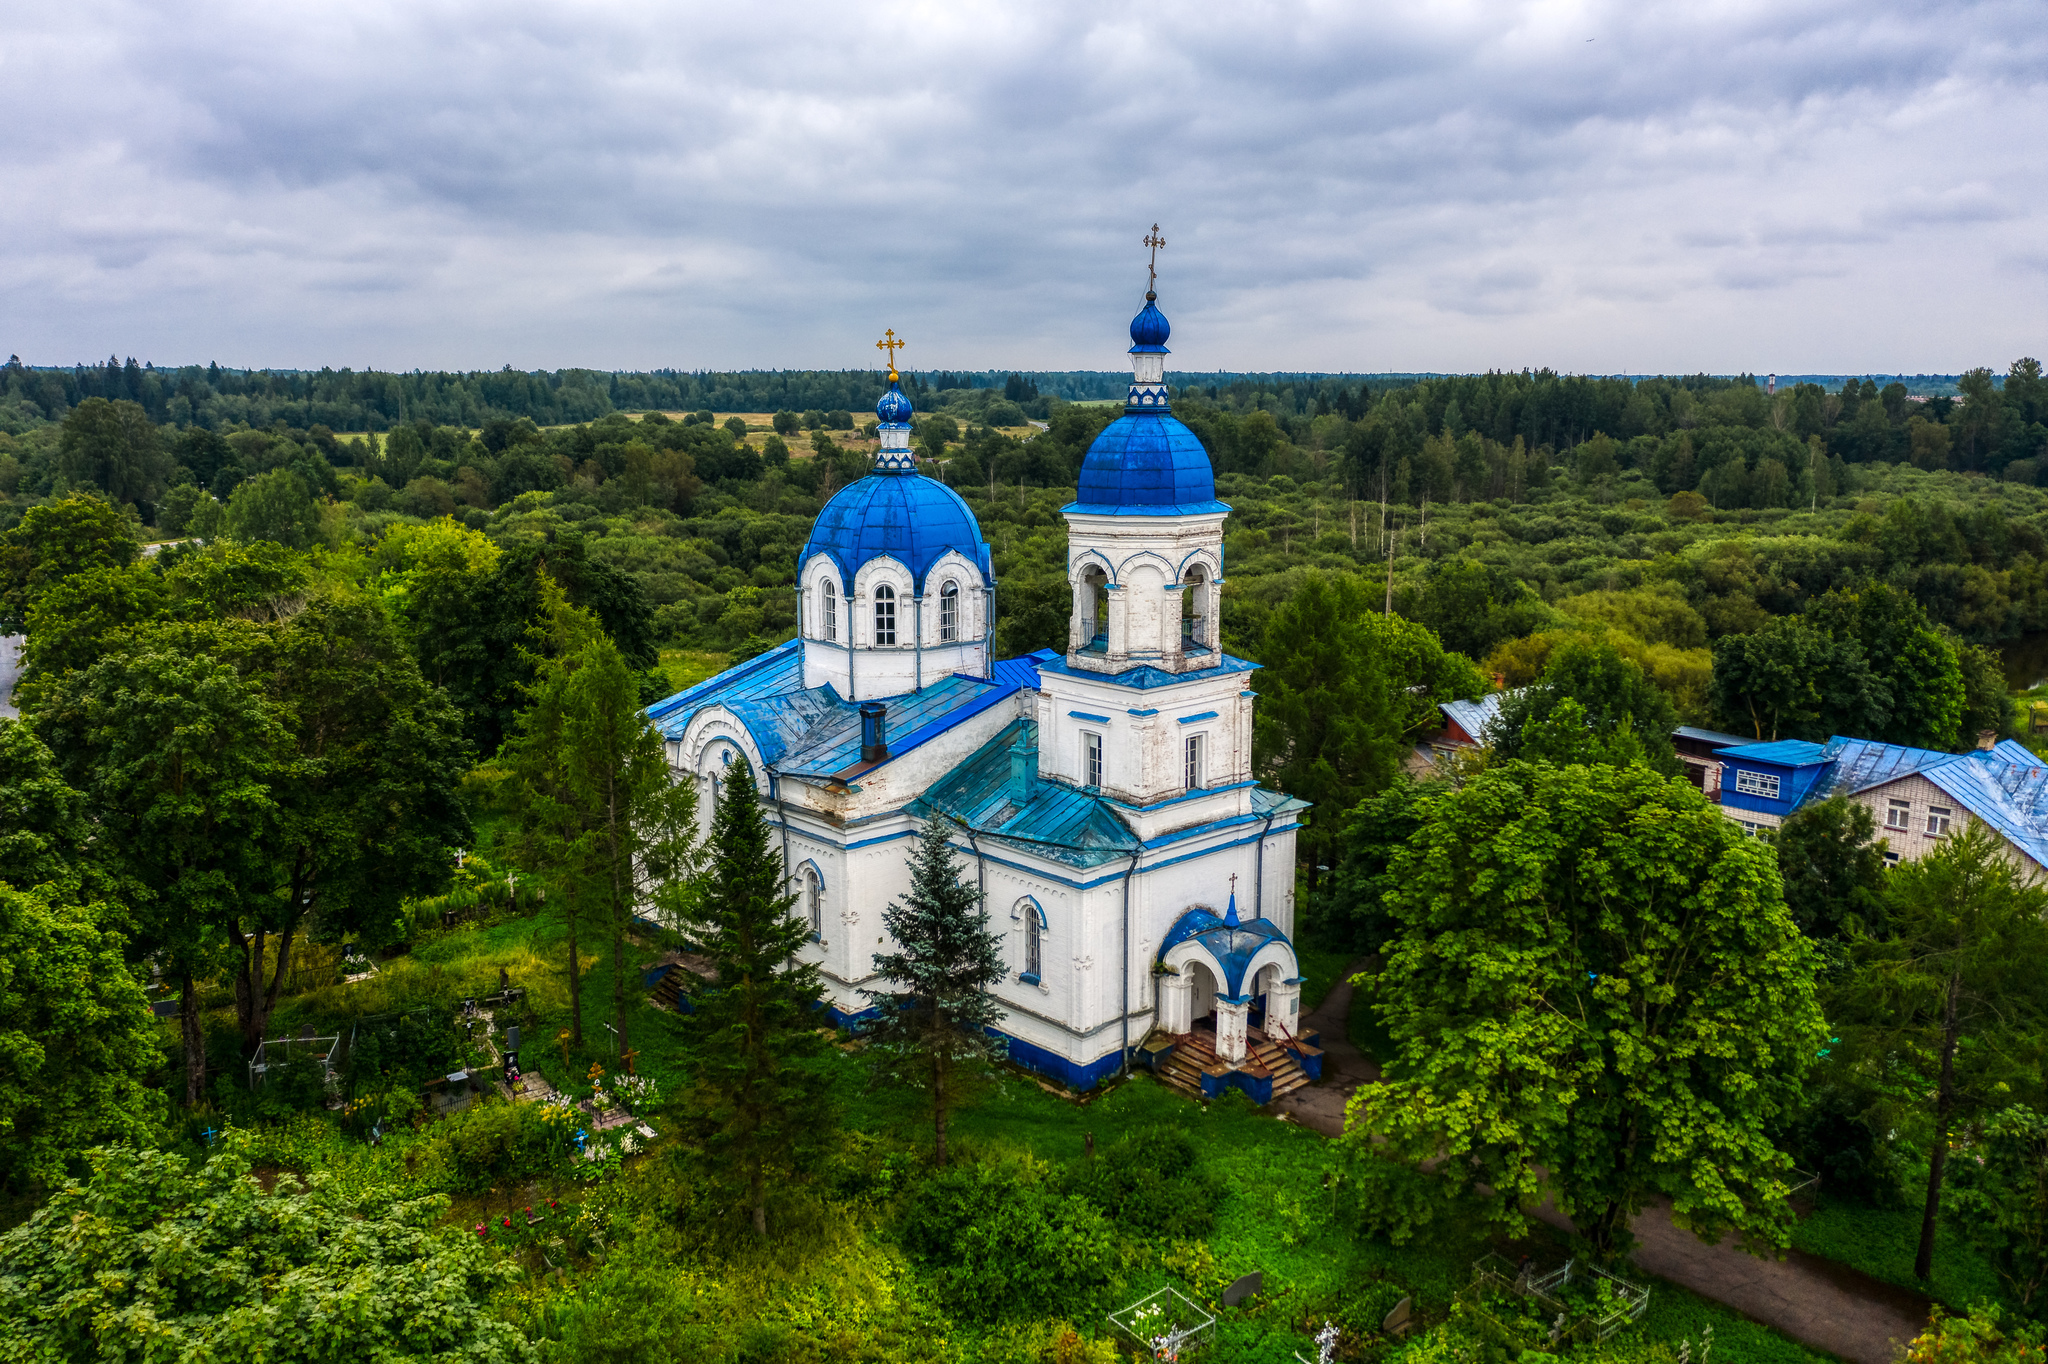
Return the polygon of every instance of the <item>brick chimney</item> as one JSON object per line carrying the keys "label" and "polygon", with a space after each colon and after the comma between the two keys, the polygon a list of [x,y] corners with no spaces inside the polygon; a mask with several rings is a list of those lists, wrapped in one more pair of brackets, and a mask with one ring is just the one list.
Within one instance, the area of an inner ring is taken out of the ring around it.
{"label": "brick chimney", "polygon": [[867,702],[860,705],[861,735],[861,762],[876,763],[886,760],[889,756],[886,725],[886,706],[876,702]]}
{"label": "brick chimney", "polygon": [[1976,746],[1979,751],[1989,751],[1995,746],[1998,736],[1996,730],[1980,730],[1977,735],[1977,742]]}
{"label": "brick chimney", "polygon": [[1036,791],[1037,750],[1034,743],[1029,742],[1021,732],[1010,749],[1010,774],[1007,794],[1011,803],[1020,807],[1027,804],[1034,798]]}

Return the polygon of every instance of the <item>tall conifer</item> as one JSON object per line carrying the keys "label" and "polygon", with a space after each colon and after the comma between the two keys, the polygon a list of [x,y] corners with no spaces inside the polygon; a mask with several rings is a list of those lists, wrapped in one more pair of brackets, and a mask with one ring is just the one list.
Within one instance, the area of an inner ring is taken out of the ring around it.
{"label": "tall conifer", "polygon": [[1000,935],[989,931],[980,892],[962,883],[946,824],[936,815],[926,824],[911,860],[911,893],[883,911],[883,923],[900,950],[874,955],[874,969],[893,984],[894,990],[862,992],[880,1008],[870,1033],[881,1079],[926,1091],[933,1110],[936,1164],[947,1164],[947,1116],[969,1087],[1003,1051],[1003,1043],[987,1032],[1004,1014],[988,990],[1005,975]]}
{"label": "tall conifer", "polygon": [[756,1234],[767,1236],[767,1191],[771,1178],[799,1174],[831,1122],[824,1075],[805,1063],[823,1052],[822,1015],[815,1009],[822,990],[817,966],[795,960],[808,935],[807,924],[790,913],[797,897],[787,891],[782,861],[762,814],[752,772],[743,762],[730,768],[714,814],[703,881],[695,903],[691,933],[716,967],[716,988],[705,995],[697,1012],[704,1026],[698,1080],[686,1108],[716,1169],[739,1179]]}

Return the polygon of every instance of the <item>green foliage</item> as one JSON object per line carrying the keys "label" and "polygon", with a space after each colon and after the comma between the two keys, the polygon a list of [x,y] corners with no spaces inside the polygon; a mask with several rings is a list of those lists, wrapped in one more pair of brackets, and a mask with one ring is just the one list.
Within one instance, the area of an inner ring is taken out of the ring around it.
{"label": "green foliage", "polygon": [[[1307,931],[1316,941],[1352,952],[1376,952],[1397,933],[1399,922],[1385,903],[1387,895],[1397,887],[1389,872],[1394,858],[1419,832],[1428,818],[1435,787],[1404,779],[1358,804],[1343,819],[1338,844],[1343,849],[1339,862],[1309,904]],[[1354,1005],[1353,1018],[1370,1012],[1362,1006]]]}
{"label": "green foliage", "polygon": [[1091,1202],[1080,1195],[1061,1192],[1048,1166],[1021,1159],[953,1168],[933,1174],[914,1190],[900,1215],[898,1235],[906,1251],[924,1266],[942,1301],[955,1317],[975,1322],[1075,1314],[1110,1282],[1117,1262],[1111,1226]]}
{"label": "green foliage", "polygon": [[1595,762],[1615,766],[1640,761],[1669,776],[1680,769],[1669,737],[1678,720],[1671,702],[1635,661],[1621,656],[1611,643],[1567,639],[1552,651],[1539,680],[1504,697],[1488,737],[1496,758],[1561,762]]}
{"label": "green foliage", "polygon": [[1997,1112],[1983,1127],[1972,1160],[1959,1161],[1952,1208],[1956,1224],[1992,1265],[2010,1298],[2033,1317],[2042,1317],[2048,1304],[2048,1212],[2048,1119],[2022,1103]]}
{"label": "green foliage", "polygon": [[99,497],[83,493],[29,509],[18,524],[0,535],[0,634],[25,631],[28,613],[42,594],[72,575],[96,568],[120,569],[135,561],[140,549],[130,524],[117,509]]}
{"label": "green foliage", "polygon": [[[433,1230],[446,1201],[339,1192],[317,1177],[308,1184],[286,1177],[267,1195],[250,1173],[248,1138],[230,1131],[202,1170],[190,1170],[181,1156],[144,1149],[107,1149],[96,1153],[91,1181],[61,1191],[26,1224],[0,1237],[0,1351],[19,1358],[80,1361],[122,1356],[135,1348],[139,1323],[146,1323],[152,1351],[166,1358],[259,1358],[292,1361],[397,1358],[462,1358],[482,1363],[533,1359],[531,1346],[491,1310],[488,1297],[514,1277],[514,1271],[461,1234]],[[165,1272],[167,1246],[190,1272]]]}
{"label": "green foliage", "polygon": [[0,881],[0,1182],[15,1190],[57,1184],[82,1151],[105,1142],[148,1140],[162,1108],[161,1096],[145,1084],[161,1060],[141,986],[123,960],[124,938],[108,926],[109,911],[100,904],[74,905],[53,900],[45,889],[19,891]]}
{"label": "green foliage", "polygon": [[1142,1240],[1193,1240],[1208,1236],[1215,1226],[1215,1206],[1224,1193],[1219,1182],[1201,1168],[1200,1150],[1184,1128],[1158,1127],[1125,1134],[1070,1170],[1066,1186],[1092,1203],[1125,1237]]}
{"label": "green foliage", "polygon": [[534,1103],[486,1102],[474,1105],[433,1125],[427,1149],[429,1158],[445,1163],[456,1188],[476,1192],[543,1175],[560,1166],[573,1153],[568,1142],[570,1123],[549,1119],[550,1110]]}
{"label": "green foliage", "polygon": [[796,896],[785,893],[780,851],[770,840],[751,770],[743,760],[729,768],[713,818],[701,888],[689,908],[689,935],[716,967],[716,987],[700,1001],[699,1078],[683,1104],[686,1121],[700,1142],[710,1174],[734,1187],[759,1236],[766,1237],[769,1185],[807,1172],[830,1130],[832,1116],[822,1078],[806,1063],[823,1052],[816,1006],[821,989],[817,966],[797,957],[808,935],[806,923],[790,913]]}
{"label": "green foliage", "polygon": [[1953,1134],[2011,1101],[2014,1094],[2039,1094],[2042,1085],[2038,1040],[2048,1023],[2048,984],[2030,964],[2048,954],[2048,890],[2024,880],[1995,835],[1976,822],[1925,855],[1890,872],[1884,935],[1857,939],[1851,950],[1852,969],[1831,987],[1830,1014],[1843,1035],[1845,1082],[1875,1096],[1888,1119],[1910,1128],[1928,1150],[1926,1213],[1914,1270],[1924,1279],[1932,1270],[1941,1188]]}
{"label": "green foliage", "polygon": [[1797,926],[1810,937],[1845,940],[1859,933],[1881,933],[1884,926],[1883,892],[1885,887],[1884,850],[1868,807],[1840,795],[1803,807],[1784,821],[1775,840],[1786,903]]}
{"label": "green foliage", "polygon": [[317,538],[319,525],[311,494],[299,474],[290,469],[276,469],[237,486],[227,503],[225,524],[228,534],[241,541],[267,540],[293,549],[304,549]]}
{"label": "green foliage", "polygon": [[936,1164],[947,1164],[947,1117],[1003,1054],[1003,1044],[987,1031],[1005,1017],[989,990],[1007,974],[1000,934],[989,930],[981,894],[961,881],[948,823],[936,814],[927,820],[910,861],[911,885],[908,894],[883,909],[883,925],[898,950],[873,956],[874,971],[892,988],[862,992],[879,1010],[866,1032],[880,1081],[910,1086],[928,1095],[933,1111]]}
{"label": "green foliage", "polygon": [[1342,1146],[1351,1165],[1373,1190],[1372,1219],[1400,1238],[1460,1207],[1512,1232],[1527,1225],[1523,1208],[1547,1187],[1603,1252],[1620,1248],[1631,1216],[1656,1192],[1672,1198],[1674,1219],[1711,1240],[1732,1227],[1782,1243],[1791,1216],[1783,1201],[1789,1162],[1767,1136],[1799,1108],[1801,1078],[1825,1035],[1814,992],[1815,955],[1786,912],[1768,849],[1744,837],[1691,787],[1644,770],[1502,764],[1430,799],[1423,828],[1391,861],[1385,903],[1402,927],[1370,996],[1401,1051],[1395,1079],[1356,1092]]}
{"label": "green foliage", "polygon": [[1932,1311],[1927,1329],[1908,1346],[1904,1364],[2041,1364],[2048,1355],[2042,1344],[2042,1333],[2037,1325],[2025,1322],[2009,1332],[2001,1329],[1999,1308],[1986,1302],[1973,1305],[1967,1317],[1950,1315],[1937,1306]]}
{"label": "green foliage", "polygon": [[70,483],[100,489],[116,504],[153,501],[164,488],[170,470],[158,429],[142,405],[129,401],[93,397],[81,402],[64,418],[57,462],[58,473]]}
{"label": "green foliage", "polygon": [[95,876],[98,869],[87,857],[90,832],[82,794],[64,782],[50,752],[27,724],[10,717],[0,717],[0,882],[26,891],[44,887],[47,893],[74,899],[87,892],[86,878]]}

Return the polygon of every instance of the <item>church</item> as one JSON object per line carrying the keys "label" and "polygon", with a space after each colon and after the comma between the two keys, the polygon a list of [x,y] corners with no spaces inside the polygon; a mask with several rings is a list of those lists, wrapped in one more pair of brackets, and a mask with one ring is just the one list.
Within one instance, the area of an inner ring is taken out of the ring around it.
{"label": "church", "polygon": [[742,763],[753,772],[827,991],[823,1003],[837,1023],[855,1020],[870,1006],[860,991],[886,988],[871,963],[887,950],[882,910],[909,890],[908,856],[926,819],[942,815],[1005,948],[1008,969],[997,990],[1011,1060],[1079,1089],[1140,1061],[1205,1094],[1238,1086],[1263,1103],[1317,1073],[1320,1053],[1299,1035],[1301,982],[1293,944],[1295,839],[1304,802],[1260,789],[1250,770],[1255,664],[1224,652],[1218,628],[1227,505],[1217,499],[1211,462],[1196,436],[1171,414],[1164,373],[1169,327],[1151,290],[1130,329],[1133,374],[1124,411],[1089,448],[1066,519],[1072,607],[1066,647],[1000,661],[991,655],[998,586],[976,516],[957,492],[918,471],[910,440],[912,409],[891,359],[873,471],[831,496],[798,559],[799,637],[648,708],[677,779],[695,781],[705,826],[727,773]]}

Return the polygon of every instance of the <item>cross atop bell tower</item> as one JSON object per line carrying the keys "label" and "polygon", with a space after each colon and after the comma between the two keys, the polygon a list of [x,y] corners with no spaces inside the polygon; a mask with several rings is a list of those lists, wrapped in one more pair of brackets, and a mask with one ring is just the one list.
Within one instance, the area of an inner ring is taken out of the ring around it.
{"label": "cross atop bell tower", "polygon": [[1159,224],[1155,222],[1150,233],[1142,241],[1150,250],[1150,256],[1148,260],[1148,289],[1146,297],[1148,301],[1156,300],[1156,262],[1157,250],[1166,245],[1166,240],[1160,234]]}
{"label": "cross atop bell tower", "polygon": [[875,342],[876,348],[886,350],[888,354],[889,378],[890,382],[897,382],[899,377],[895,363],[895,352],[906,345],[906,342],[896,337],[893,328],[885,329],[885,338]]}

